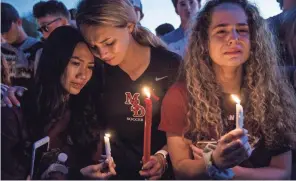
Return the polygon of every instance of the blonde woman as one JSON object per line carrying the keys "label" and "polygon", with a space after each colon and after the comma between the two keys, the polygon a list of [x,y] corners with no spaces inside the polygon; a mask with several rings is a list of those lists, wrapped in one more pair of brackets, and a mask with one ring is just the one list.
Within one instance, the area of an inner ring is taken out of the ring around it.
{"label": "blonde woman", "polygon": [[[112,155],[116,163],[116,170],[117,174],[113,179],[141,179],[145,178],[154,179],[160,179],[166,170],[167,160],[166,141],[165,134],[157,129],[160,119],[160,107],[163,96],[173,81],[179,66],[180,58],[177,54],[167,51],[160,39],[147,30],[138,23],[138,19],[133,7],[129,0],[82,0],[78,6],[76,20],[78,26],[87,42],[93,54],[99,58],[104,62],[105,80],[103,95],[103,101],[100,108],[106,122],[106,129],[111,132],[112,136],[111,143]],[[144,127],[146,110],[144,100],[146,96],[143,92],[144,85],[150,88],[151,93],[159,97],[159,102],[152,98],[153,104],[153,112],[151,136],[151,155],[150,160],[146,163],[142,165]]]}
{"label": "blonde woman", "polygon": [[[168,148],[176,177],[182,179],[288,179],[291,174],[291,148],[295,147],[295,140],[296,98],[292,88],[281,75],[278,65],[278,57],[273,39],[256,7],[245,0],[210,0],[196,17],[190,38],[190,42],[183,69],[184,79],[172,86],[163,100],[160,130],[166,131]],[[239,95],[244,111],[244,130],[235,127],[235,103],[230,99],[230,94]],[[200,154],[201,159],[194,159],[198,150],[196,146],[202,141],[208,141],[213,139],[218,140],[218,144],[207,148]],[[251,148],[255,141],[248,139],[248,135],[257,140],[257,144]]]}

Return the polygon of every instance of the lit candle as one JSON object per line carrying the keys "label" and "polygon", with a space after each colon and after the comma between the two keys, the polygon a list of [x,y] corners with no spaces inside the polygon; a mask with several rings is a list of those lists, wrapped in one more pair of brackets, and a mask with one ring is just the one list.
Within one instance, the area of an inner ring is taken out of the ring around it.
{"label": "lit candle", "polygon": [[146,112],[145,117],[144,134],[144,143],[143,147],[144,161],[143,159],[144,164],[148,162],[150,160],[151,150],[151,134],[152,116],[152,102],[150,98],[151,95],[149,90],[148,88],[144,88],[144,93],[145,93],[147,97],[145,98]]}
{"label": "lit candle", "polygon": [[104,137],[105,147],[105,151],[107,159],[110,160],[111,158],[111,152],[110,139],[111,135],[108,133],[106,133]]}
{"label": "lit candle", "polygon": [[243,108],[240,103],[241,101],[237,96],[232,94],[231,96],[232,98],[236,103],[236,128],[243,128],[244,124],[243,109]]}

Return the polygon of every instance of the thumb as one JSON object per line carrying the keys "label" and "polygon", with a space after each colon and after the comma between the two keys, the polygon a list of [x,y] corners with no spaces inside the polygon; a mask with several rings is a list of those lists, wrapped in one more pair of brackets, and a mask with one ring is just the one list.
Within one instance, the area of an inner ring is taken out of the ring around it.
{"label": "thumb", "polygon": [[88,174],[92,172],[96,172],[97,170],[101,170],[103,166],[103,163],[99,163],[101,164],[94,165],[90,165],[81,169],[80,171],[84,176],[84,174]]}

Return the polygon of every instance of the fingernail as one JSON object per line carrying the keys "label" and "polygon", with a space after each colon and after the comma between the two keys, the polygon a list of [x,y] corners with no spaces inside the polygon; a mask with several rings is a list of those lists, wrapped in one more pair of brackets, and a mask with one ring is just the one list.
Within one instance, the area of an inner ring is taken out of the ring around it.
{"label": "fingernail", "polygon": [[21,92],[16,93],[20,96],[22,96],[24,94]]}
{"label": "fingernail", "polygon": [[12,104],[8,104],[8,107],[11,108],[12,108]]}
{"label": "fingernail", "polygon": [[21,107],[20,103],[17,103],[17,107]]}

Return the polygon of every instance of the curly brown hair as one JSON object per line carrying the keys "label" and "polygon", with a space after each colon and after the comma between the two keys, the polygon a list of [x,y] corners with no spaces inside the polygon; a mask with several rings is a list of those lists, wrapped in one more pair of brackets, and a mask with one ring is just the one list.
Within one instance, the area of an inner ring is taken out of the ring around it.
{"label": "curly brown hair", "polygon": [[244,105],[245,113],[245,127],[251,135],[260,137],[263,136],[265,146],[269,148],[277,148],[283,145],[291,147],[295,147],[296,128],[295,124],[296,114],[296,103],[295,92],[279,68],[278,59],[278,52],[272,34],[268,31],[267,26],[264,20],[261,16],[257,8],[246,0],[210,0],[196,16],[191,32],[188,49],[186,53],[183,67],[181,73],[186,79],[186,86],[189,99],[188,106],[187,121],[188,125],[184,132],[186,137],[192,140],[201,140],[212,136],[213,129],[218,137],[226,133],[226,124],[223,120],[221,107],[222,89],[217,80],[212,65],[209,50],[208,30],[211,23],[211,19],[214,8],[224,3],[234,3],[241,7],[247,15],[250,32],[251,49],[250,56],[243,66],[244,72],[243,81],[245,92],[244,97],[248,97],[248,104]]}

